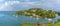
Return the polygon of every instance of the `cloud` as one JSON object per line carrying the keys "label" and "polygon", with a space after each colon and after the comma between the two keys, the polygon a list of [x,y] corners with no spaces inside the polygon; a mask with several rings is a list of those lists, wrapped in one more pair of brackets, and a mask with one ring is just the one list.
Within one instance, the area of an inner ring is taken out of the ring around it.
{"label": "cloud", "polygon": [[[0,11],[4,10],[5,11],[5,10],[8,10],[9,11],[9,10],[14,10],[14,7],[16,8],[20,7],[20,8],[24,7],[25,8],[25,7],[28,7],[29,8],[29,7],[40,7],[42,5],[42,6],[45,6],[48,7],[49,6],[50,7],[52,4],[51,3],[47,3],[47,2],[43,3],[41,2],[39,3],[39,2],[20,2],[20,1],[8,1],[8,2],[6,2],[2,6],[0,6]],[[15,4],[17,4],[18,5],[18,7],[16,7],[16,5]],[[15,6],[12,7],[11,5],[15,5]],[[10,7],[10,8],[7,8],[7,7]],[[11,7],[10,6],[11,6]]]}
{"label": "cloud", "polygon": [[4,5],[8,5],[17,4],[21,3],[18,1],[9,1],[4,3],[6,4]]}
{"label": "cloud", "polygon": [[55,0],[54,2],[58,4],[60,4],[60,0]]}
{"label": "cloud", "polygon": [[24,0],[28,2],[29,1],[31,0]]}
{"label": "cloud", "polygon": [[[36,2],[20,2],[20,1],[9,1],[4,3],[4,4],[0,6],[0,11],[4,10],[4,11],[7,11],[8,10],[9,11],[9,10],[13,10],[14,8],[15,7],[18,8],[18,7],[22,8],[21,7],[29,7],[31,5],[31,6],[40,5],[39,3],[38,4]],[[18,5],[18,7],[16,7],[16,5],[15,4],[17,4]],[[15,6],[12,7],[11,5],[15,5]],[[10,8],[8,8],[9,6]]]}
{"label": "cloud", "polygon": [[5,0],[0,0],[0,2],[3,2]]}
{"label": "cloud", "polygon": [[[26,8],[37,7],[41,8],[39,7],[43,8],[47,8],[47,9],[51,8],[55,9],[53,8],[59,8],[60,6],[59,7],[60,3],[60,0],[43,0],[39,1],[41,0],[30,2],[30,0],[25,0],[25,2],[15,1],[11,1],[5,2],[1,7],[0,5],[0,10],[5,10],[3,9],[8,10],[14,10],[16,8],[23,8],[21,9]],[[8,8],[7,7],[12,7],[10,8],[6,9]],[[11,5],[12,5],[13,6],[11,6]],[[19,7],[16,7],[17,6]]]}
{"label": "cloud", "polygon": [[41,4],[37,2],[21,2],[20,4],[24,7],[35,6],[37,6]]}
{"label": "cloud", "polygon": [[15,4],[21,3],[18,1],[9,1],[7,2],[6,2],[0,6],[0,11],[8,11],[13,10],[9,8],[14,8],[9,6]]}

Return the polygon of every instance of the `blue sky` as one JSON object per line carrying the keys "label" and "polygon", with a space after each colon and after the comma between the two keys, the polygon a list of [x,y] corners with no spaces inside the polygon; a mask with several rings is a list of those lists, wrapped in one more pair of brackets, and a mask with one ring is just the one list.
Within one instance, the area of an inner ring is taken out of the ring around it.
{"label": "blue sky", "polygon": [[0,0],[0,11],[15,11],[27,9],[32,8],[42,8],[47,10],[51,10],[60,11],[60,0]]}

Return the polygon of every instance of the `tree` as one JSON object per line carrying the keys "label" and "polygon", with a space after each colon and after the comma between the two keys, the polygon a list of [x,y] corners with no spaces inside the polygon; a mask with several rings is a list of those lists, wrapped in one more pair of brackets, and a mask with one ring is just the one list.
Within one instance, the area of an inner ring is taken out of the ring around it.
{"label": "tree", "polygon": [[[48,10],[44,10],[41,8],[31,8],[28,10],[20,11],[16,12],[16,14],[21,15],[30,16],[38,18],[55,18],[57,13],[54,11],[50,10],[46,11]],[[39,25],[39,24],[38,23],[38,25]]]}
{"label": "tree", "polygon": [[60,22],[60,18],[59,17],[58,22]]}

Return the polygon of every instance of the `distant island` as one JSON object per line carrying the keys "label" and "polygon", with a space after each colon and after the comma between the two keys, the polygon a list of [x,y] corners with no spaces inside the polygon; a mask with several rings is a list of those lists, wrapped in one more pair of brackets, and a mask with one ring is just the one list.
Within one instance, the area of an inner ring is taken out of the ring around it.
{"label": "distant island", "polygon": [[[60,15],[60,12],[58,12],[51,10],[45,10],[41,8],[30,8],[30,9],[19,11],[13,12],[13,14],[21,15],[25,16],[29,16],[33,18],[54,18],[59,15]],[[60,25],[60,19],[59,17],[58,22],[54,22],[52,21],[48,24],[40,24],[38,20],[36,24],[31,24],[29,23],[25,24],[21,24],[21,26],[60,26],[59,23]]]}
{"label": "distant island", "polygon": [[60,14],[60,12],[56,12],[58,13],[59,16]]}
{"label": "distant island", "polygon": [[44,18],[56,18],[54,17],[58,16],[58,13],[60,16],[60,12],[52,11],[54,10],[45,10],[41,8],[29,8],[31,9],[19,11],[15,12],[15,14],[20,15],[28,16],[33,17]]}

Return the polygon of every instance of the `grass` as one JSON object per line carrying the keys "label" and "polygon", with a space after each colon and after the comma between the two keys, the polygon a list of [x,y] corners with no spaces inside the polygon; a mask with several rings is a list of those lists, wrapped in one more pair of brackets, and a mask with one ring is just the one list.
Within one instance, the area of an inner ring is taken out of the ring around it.
{"label": "grass", "polygon": [[[54,24],[53,23],[47,24],[43,24],[43,26],[60,26],[60,22],[58,22]],[[21,26],[38,26],[38,24],[21,24]]]}
{"label": "grass", "polygon": [[39,26],[36,24],[21,24],[21,26]]}
{"label": "grass", "polygon": [[44,24],[44,26],[51,26],[51,24]]}
{"label": "grass", "polygon": [[53,25],[57,26],[60,26],[60,22],[59,22]]}

